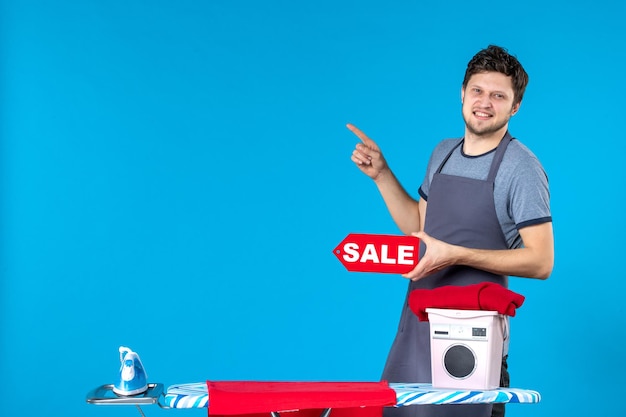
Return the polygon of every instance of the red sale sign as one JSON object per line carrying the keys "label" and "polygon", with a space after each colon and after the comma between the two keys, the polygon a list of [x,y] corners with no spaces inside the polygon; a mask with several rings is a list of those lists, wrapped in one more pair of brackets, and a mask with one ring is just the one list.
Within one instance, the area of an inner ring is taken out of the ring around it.
{"label": "red sale sign", "polygon": [[402,274],[410,272],[418,264],[419,250],[419,239],[413,236],[408,236],[373,234],[349,234],[334,250],[335,255],[348,271],[355,272],[369,272]]}

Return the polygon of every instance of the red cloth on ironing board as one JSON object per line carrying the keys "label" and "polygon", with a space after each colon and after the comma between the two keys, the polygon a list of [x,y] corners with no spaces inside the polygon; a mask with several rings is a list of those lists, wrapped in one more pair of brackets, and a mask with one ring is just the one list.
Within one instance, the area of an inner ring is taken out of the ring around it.
{"label": "red cloth on ironing board", "polygon": [[265,417],[271,412],[285,412],[281,417],[318,417],[323,409],[332,408],[331,417],[380,417],[382,413],[382,406],[396,405],[396,394],[388,385],[386,381],[378,382],[264,382],[242,381],[207,381],[209,397],[209,416],[228,415],[250,415],[260,414]]}
{"label": "red cloth on ironing board", "polygon": [[416,289],[411,292],[409,298],[409,305],[420,321],[428,321],[428,316],[425,310],[430,308],[495,311],[504,315],[515,316],[516,310],[523,304],[525,297],[498,284],[487,282],[464,286],[444,286],[433,289]]}

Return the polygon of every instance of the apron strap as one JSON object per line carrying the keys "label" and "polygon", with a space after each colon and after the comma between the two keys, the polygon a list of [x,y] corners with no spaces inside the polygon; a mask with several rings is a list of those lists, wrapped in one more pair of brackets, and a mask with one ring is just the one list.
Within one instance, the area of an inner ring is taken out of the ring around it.
{"label": "apron strap", "polygon": [[497,147],[496,152],[493,158],[490,170],[486,180],[489,182],[494,183],[498,171],[505,152],[508,145],[513,139],[508,130],[505,135]]}
{"label": "apron strap", "polygon": [[461,138],[457,144],[451,149],[447,155],[443,160],[438,168],[436,172],[437,174],[441,173],[442,170],[444,166],[455,150],[456,149],[464,142],[464,138]]}

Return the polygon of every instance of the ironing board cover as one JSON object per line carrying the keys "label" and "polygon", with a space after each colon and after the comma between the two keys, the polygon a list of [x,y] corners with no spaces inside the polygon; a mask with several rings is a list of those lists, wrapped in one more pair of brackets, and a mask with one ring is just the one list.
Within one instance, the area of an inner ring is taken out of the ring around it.
{"label": "ironing board cover", "polygon": [[[396,392],[396,407],[423,404],[465,404],[488,403],[538,403],[541,399],[540,394],[534,390],[511,388],[500,388],[492,390],[470,390],[433,388],[431,384],[419,383],[390,383],[389,387]],[[209,396],[206,382],[173,385],[168,387],[165,394],[160,401],[161,406],[167,408],[209,408]]]}

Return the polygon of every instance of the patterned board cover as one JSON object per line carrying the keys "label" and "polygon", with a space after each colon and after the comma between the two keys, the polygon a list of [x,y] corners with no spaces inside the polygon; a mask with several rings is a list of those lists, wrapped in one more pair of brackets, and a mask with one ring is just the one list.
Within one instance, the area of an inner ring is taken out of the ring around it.
{"label": "patterned board cover", "polygon": [[[410,384],[390,383],[389,386],[396,391],[397,401],[396,407],[423,404],[461,404],[484,403],[537,403],[542,399],[537,391],[513,388],[503,388],[482,391],[476,390],[444,389],[433,388],[431,384]],[[209,406],[209,401],[206,382],[173,385],[168,388],[164,396],[160,399],[159,404],[165,408],[205,408]]]}

